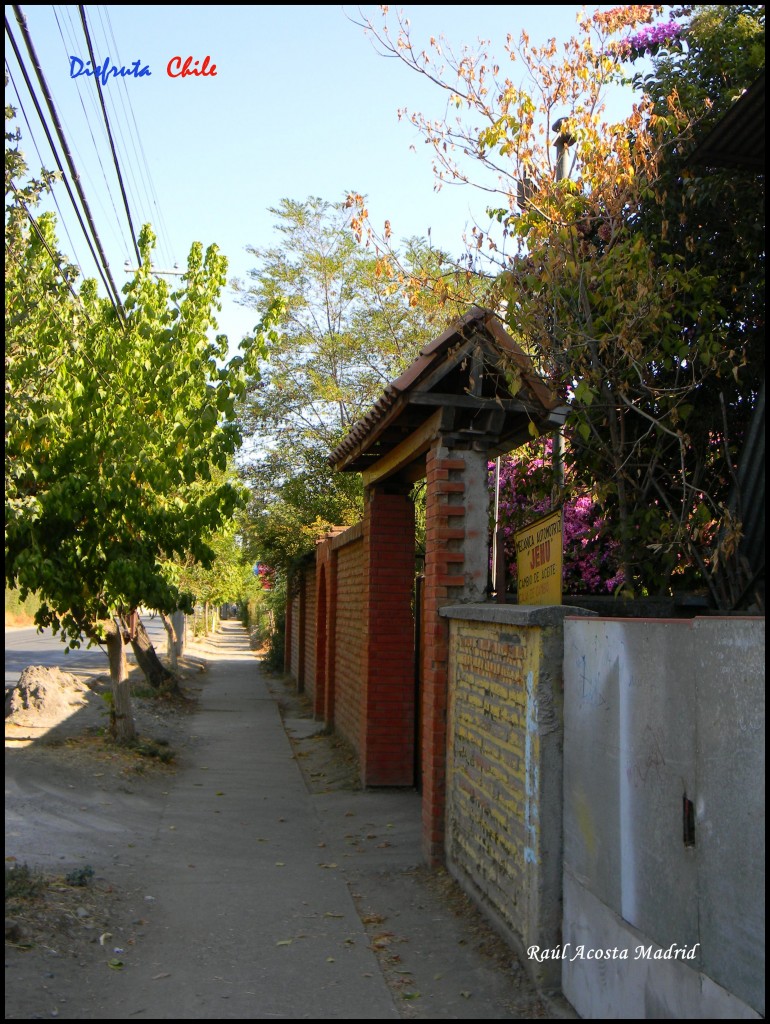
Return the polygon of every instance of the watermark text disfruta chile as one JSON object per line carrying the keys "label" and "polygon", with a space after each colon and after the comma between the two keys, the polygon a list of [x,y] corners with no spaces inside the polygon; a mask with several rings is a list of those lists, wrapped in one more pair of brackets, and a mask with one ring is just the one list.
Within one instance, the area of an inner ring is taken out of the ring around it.
{"label": "watermark text disfruta chile", "polygon": [[[104,87],[111,79],[132,77],[137,78],[152,77],[150,66],[139,60],[134,61],[131,65],[118,67],[110,62],[110,58],[106,57],[102,64],[92,65],[92,61],[85,61],[76,56],[70,56],[70,78],[77,78],[82,76],[98,78]],[[172,78],[208,78],[217,76],[217,65],[211,61],[211,57],[207,55],[202,60],[189,56],[173,56],[166,65],[166,74]]]}

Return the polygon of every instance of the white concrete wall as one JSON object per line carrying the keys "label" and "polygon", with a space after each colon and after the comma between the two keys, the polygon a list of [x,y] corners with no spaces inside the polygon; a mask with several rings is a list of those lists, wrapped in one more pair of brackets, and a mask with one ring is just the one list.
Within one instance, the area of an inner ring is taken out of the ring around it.
{"label": "white concrete wall", "polygon": [[[564,858],[564,926],[561,967],[564,993],[584,1018],[633,1018],[758,1017],[764,1013],[764,618],[700,618],[691,621],[579,619],[565,621]],[[694,802],[695,844],[684,845],[683,798]]]}

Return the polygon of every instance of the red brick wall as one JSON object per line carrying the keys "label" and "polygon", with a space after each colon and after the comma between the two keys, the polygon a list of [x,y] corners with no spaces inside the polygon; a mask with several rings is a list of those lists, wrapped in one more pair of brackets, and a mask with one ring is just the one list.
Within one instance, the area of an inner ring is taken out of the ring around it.
{"label": "red brick wall", "polygon": [[290,607],[289,611],[290,619],[287,637],[289,656],[287,671],[298,681],[300,661],[300,595],[298,590],[290,599]]}
{"label": "red brick wall", "polygon": [[304,648],[303,671],[303,689],[313,700],[315,691],[316,663],[315,635],[316,627],[316,567],[312,566],[303,573],[304,603],[304,631],[303,644]]}
{"label": "red brick wall", "polygon": [[340,548],[337,553],[335,632],[334,642],[335,650],[334,709],[333,715],[335,727],[354,748],[360,757],[361,716],[364,640],[364,616],[363,612],[364,590],[363,565],[364,546],[362,538]]}
{"label": "red brick wall", "polygon": [[315,658],[314,698],[313,705],[315,719],[323,720],[328,727],[333,727],[334,632],[335,614],[334,604],[336,591],[336,553],[332,552],[331,545],[327,540],[317,545],[316,582],[316,635],[314,639]]}
{"label": "red brick wall", "polygon": [[446,779],[448,623],[439,617],[437,609],[461,597],[465,583],[463,547],[465,536],[465,515],[463,473],[466,463],[461,459],[447,457],[447,452],[437,444],[427,454],[426,541],[421,707],[421,745],[423,850],[429,863],[438,863],[444,858],[444,824]]}
{"label": "red brick wall", "polygon": [[364,534],[364,562],[366,577],[363,612],[365,617],[364,706],[361,723],[361,772],[364,785],[412,785],[414,780],[414,625],[411,605],[414,583],[414,505],[408,495],[380,493],[367,493]]}

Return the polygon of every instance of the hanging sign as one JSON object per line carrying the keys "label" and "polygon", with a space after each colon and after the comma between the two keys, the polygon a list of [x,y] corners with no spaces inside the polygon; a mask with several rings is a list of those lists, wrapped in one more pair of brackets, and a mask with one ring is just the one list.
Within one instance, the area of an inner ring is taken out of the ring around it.
{"label": "hanging sign", "polygon": [[517,591],[519,604],[538,605],[558,605],[562,603],[562,576],[563,526],[562,511],[558,510],[529,525],[514,534],[517,557]]}

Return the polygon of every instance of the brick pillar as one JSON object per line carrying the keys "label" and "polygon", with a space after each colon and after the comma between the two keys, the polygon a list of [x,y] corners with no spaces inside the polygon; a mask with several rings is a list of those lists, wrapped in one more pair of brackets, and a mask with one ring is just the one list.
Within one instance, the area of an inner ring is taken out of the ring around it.
{"label": "brick pillar", "polygon": [[301,569],[299,576],[298,603],[296,625],[298,638],[297,669],[296,681],[298,694],[305,693],[305,672],[306,652],[305,648],[306,636],[306,594],[307,580],[305,570]]}
{"label": "brick pillar", "polygon": [[329,569],[328,558],[321,560],[320,554],[322,545],[318,544],[316,550],[316,616],[314,641],[315,647],[315,674],[313,700],[314,719],[325,719],[325,711],[327,703],[328,677],[327,670],[328,626],[328,590],[327,577]]}
{"label": "brick pillar", "polygon": [[362,782],[370,786],[384,785],[401,786],[412,785],[414,781],[414,653],[412,602],[414,579],[414,506],[408,495],[382,493],[373,487],[366,494],[364,529],[364,596],[365,638],[360,754]]}
{"label": "brick pillar", "polygon": [[292,578],[289,576],[287,588],[287,595],[285,619],[284,654],[284,673],[291,674],[292,670],[292,640],[293,616]]}
{"label": "brick pillar", "polygon": [[426,538],[421,707],[422,748],[422,833],[424,854],[429,864],[443,862],[444,852],[448,685],[448,622],[439,616],[438,609],[448,604],[485,600],[488,568],[488,507],[487,458],[484,453],[448,449],[439,439],[427,453]]}
{"label": "brick pillar", "polygon": [[334,722],[334,689],[336,626],[336,590],[337,552],[333,548],[331,533],[316,545],[316,614],[315,659],[316,669],[314,699],[314,718],[323,721],[330,729]]}

